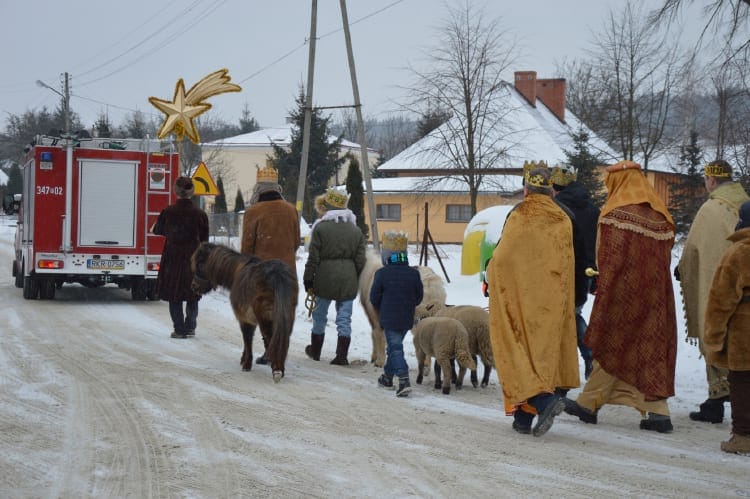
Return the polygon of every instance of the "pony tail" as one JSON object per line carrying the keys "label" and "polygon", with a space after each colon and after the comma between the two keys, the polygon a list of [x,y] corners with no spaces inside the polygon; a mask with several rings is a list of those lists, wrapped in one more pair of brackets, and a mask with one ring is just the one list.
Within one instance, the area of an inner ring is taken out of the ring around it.
{"label": "pony tail", "polygon": [[283,264],[273,267],[269,281],[273,281],[274,297],[272,316],[272,335],[265,353],[271,364],[272,369],[276,370],[278,366],[284,366],[289,347],[290,337],[293,326],[295,309],[297,298],[298,286],[295,279],[293,279],[287,265]]}

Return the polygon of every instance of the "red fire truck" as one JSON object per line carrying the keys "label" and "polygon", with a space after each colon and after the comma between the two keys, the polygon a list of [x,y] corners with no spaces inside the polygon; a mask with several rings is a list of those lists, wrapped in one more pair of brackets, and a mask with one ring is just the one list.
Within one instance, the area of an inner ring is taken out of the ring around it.
{"label": "red fire truck", "polygon": [[174,201],[173,185],[179,173],[178,155],[165,143],[152,140],[120,139],[87,139],[79,141],[39,135],[22,160],[23,190],[16,234],[13,272],[16,287],[23,288],[23,297],[27,299],[53,299],[56,290],[66,283],[78,283],[89,288],[112,284],[131,291],[133,300],[157,299],[155,285],[164,239],[149,232],[162,209]]}

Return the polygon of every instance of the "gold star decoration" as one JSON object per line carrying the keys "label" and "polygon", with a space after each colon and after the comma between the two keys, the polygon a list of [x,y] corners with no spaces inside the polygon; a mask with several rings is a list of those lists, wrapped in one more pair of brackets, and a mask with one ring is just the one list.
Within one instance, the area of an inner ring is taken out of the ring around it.
{"label": "gold star decoration", "polygon": [[186,93],[183,79],[179,79],[176,85],[173,100],[169,101],[149,96],[149,102],[166,115],[165,119],[157,133],[157,137],[161,139],[173,132],[181,142],[184,135],[195,144],[200,142],[199,134],[193,120],[213,106],[204,100],[209,97],[223,93],[241,91],[241,87],[230,82],[231,78],[228,74],[228,70],[223,69],[208,75],[197,82]]}

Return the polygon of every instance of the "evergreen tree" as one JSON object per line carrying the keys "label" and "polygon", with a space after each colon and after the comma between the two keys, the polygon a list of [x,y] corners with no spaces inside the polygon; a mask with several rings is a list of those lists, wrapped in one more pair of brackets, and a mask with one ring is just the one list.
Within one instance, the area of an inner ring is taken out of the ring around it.
{"label": "evergreen tree", "polygon": [[369,227],[365,222],[364,205],[365,197],[364,199],[363,179],[358,160],[352,155],[346,155],[349,162],[346,183],[346,189],[350,196],[348,207],[353,212],[357,219],[357,225],[361,230],[367,239],[369,236]]}
{"label": "evergreen tree", "polygon": [[[343,163],[344,159],[339,156],[341,138],[329,142],[329,126],[330,116],[323,117],[320,110],[313,108],[311,118],[308,158],[304,192],[302,214],[305,220],[311,221],[317,218],[314,208],[314,198],[325,192],[329,181]],[[274,155],[271,159],[279,174],[279,183],[290,202],[295,203],[300,171],[302,152],[305,106],[305,89],[301,88],[296,100],[297,108],[290,112],[293,123],[289,150],[274,145]]]}
{"label": "evergreen tree", "polygon": [[22,193],[23,189],[23,182],[21,170],[19,166],[14,162],[8,170],[8,180],[6,186],[5,192],[10,195]]}
{"label": "evergreen tree", "polygon": [[250,133],[259,130],[260,128],[259,124],[251,114],[247,102],[243,108],[242,115],[239,120],[239,133],[241,134]]}
{"label": "evergreen tree", "polygon": [[238,213],[244,210],[245,210],[245,204],[242,193],[240,188],[238,186],[237,193],[235,199],[235,204],[233,212]]}
{"label": "evergreen tree", "polygon": [[606,191],[601,176],[597,167],[603,163],[596,155],[591,152],[589,145],[589,134],[582,128],[572,134],[573,144],[573,151],[565,151],[568,163],[577,171],[577,181],[585,188],[589,191],[593,203],[601,208],[606,199]]}
{"label": "evergreen tree", "polygon": [[101,113],[98,118],[94,125],[93,129],[96,136],[102,138],[112,138],[112,126],[107,115],[103,113]]}
{"label": "evergreen tree", "polygon": [[703,153],[698,141],[698,131],[691,130],[689,142],[680,147],[679,165],[672,170],[682,174],[680,182],[670,184],[670,211],[675,222],[675,229],[677,233],[687,233],[698,210],[705,199],[705,186],[702,172],[700,166],[703,161]]}
{"label": "evergreen tree", "polygon": [[430,106],[425,113],[421,115],[417,122],[417,140],[423,138],[439,127],[449,119],[451,115],[449,111],[441,109],[438,107]]}
{"label": "evergreen tree", "polygon": [[214,209],[214,213],[227,213],[227,208],[226,197],[224,189],[223,180],[221,176],[219,176],[217,182],[217,187],[219,194],[215,198]]}

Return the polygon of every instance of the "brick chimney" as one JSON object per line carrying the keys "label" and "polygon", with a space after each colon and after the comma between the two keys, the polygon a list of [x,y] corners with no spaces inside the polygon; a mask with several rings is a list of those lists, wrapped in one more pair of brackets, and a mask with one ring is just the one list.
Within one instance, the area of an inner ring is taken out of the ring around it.
{"label": "brick chimney", "polygon": [[566,80],[563,78],[555,79],[542,79],[536,80],[536,95],[555,115],[561,122],[565,122],[565,94]]}
{"label": "brick chimney", "polygon": [[518,92],[522,94],[527,101],[534,107],[536,107],[536,96],[537,90],[536,75],[536,71],[517,71],[514,73],[515,79],[515,87]]}

